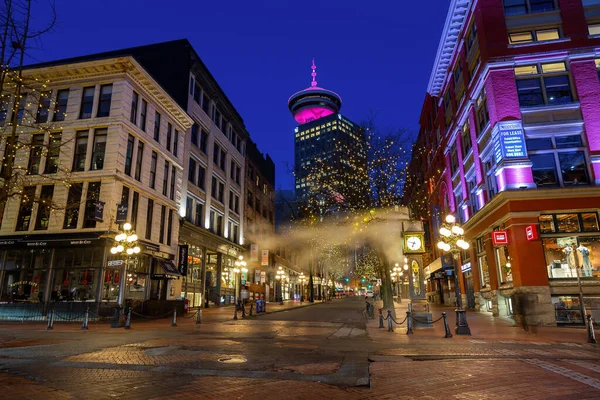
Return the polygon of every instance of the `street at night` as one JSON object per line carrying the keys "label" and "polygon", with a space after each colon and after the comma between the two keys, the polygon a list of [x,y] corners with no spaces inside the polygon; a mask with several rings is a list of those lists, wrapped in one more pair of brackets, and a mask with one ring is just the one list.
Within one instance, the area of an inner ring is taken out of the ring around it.
{"label": "street at night", "polygon": [[[444,340],[444,329],[438,322],[435,329],[415,329],[413,335],[406,335],[406,323],[391,332],[378,328],[378,319],[366,320],[364,314],[364,297],[351,297],[297,308],[300,304],[272,305],[275,312],[244,320],[233,321],[230,314],[231,308],[204,310],[202,324],[195,324],[195,318],[178,318],[178,327],[171,327],[171,320],[133,321],[131,330],[92,323],[88,331],[82,332],[78,323],[56,323],[54,331],[46,331],[42,324],[18,324],[2,325],[0,333],[0,384],[5,398],[52,399],[114,398],[123,399],[180,399],[195,398],[292,399],[333,398],[348,399],[387,398],[414,399],[600,399],[600,363],[597,346],[586,344],[585,329],[560,330],[549,328],[527,333],[507,321],[494,322],[488,317],[471,315],[472,336],[455,336]],[[432,309],[435,318],[444,310],[452,315],[450,308]],[[398,304],[398,314],[407,310]],[[532,381],[537,386],[535,392],[531,390]]]}

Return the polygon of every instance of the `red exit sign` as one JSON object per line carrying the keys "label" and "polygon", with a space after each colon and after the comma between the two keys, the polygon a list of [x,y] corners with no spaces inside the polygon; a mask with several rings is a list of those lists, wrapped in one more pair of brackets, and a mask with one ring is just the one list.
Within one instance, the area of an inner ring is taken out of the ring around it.
{"label": "red exit sign", "polygon": [[536,225],[527,225],[525,229],[526,235],[526,239],[529,241],[533,241],[539,239],[537,227]]}
{"label": "red exit sign", "polygon": [[508,232],[506,231],[493,231],[492,233],[492,237],[493,245],[507,245],[508,243]]}

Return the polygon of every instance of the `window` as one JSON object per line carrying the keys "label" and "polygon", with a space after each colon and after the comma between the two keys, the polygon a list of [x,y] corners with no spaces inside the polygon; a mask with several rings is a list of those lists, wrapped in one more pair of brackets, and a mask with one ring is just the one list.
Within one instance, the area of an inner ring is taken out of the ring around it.
{"label": "window", "polygon": [[468,122],[463,126],[462,134],[461,139],[462,137],[462,140],[463,158],[466,158],[466,156],[470,151],[472,147],[472,144]]}
{"label": "window", "polygon": [[59,121],[64,121],[65,119],[68,102],[69,93],[69,89],[57,90],[56,101],[53,120],[58,122]]}
{"label": "window", "polygon": [[248,190],[247,202],[248,206],[253,207],[254,205],[253,197],[253,193],[249,191]]}
{"label": "window", "polygon": [[2,99],[1,101],[0,99],[0,126],[4,126],[5,125],[8,113],[9,103],[7,100]]}
{"label": "window", "polygon": [[191,88],[192,93],[193,91],[193,97],[195,102],[199,105],[201,104],[201,91],[202,93],[200,86],[196,84],[194,86],[192,83]]}
{"label": "window", "polygon": [[482,288],[488,287],[490,286],[489,269],[487,261],[487,257],[484,253],[484,255],[480,255],[478,258],[478,263],[480,278],[480,284]]}
{"label": "window", "polygon": [[542,239],[543,246],[547,265],[548,277],[552,279],[577,279],[578,272],[581,278],[600,277],[600,272],[597,261],[600,256],[600,237],[581,236],[574,235],[565,237],[545,238]]}
{"label": "window", "polygon": [[142,102],[140,114],[140,128],[143,132],[144,131],[146,130],[147,116],[147,108],[148,104],[146,100],[142,99]]}
{"label": "window", "polygon": [[209,111],[210,101],[208,97],[204,92],[202,95],[202,108],[204,112],[208,115],[209,115]]}
{"label": "window", "polygon": [[138,209],[139,201],[139,193],[134,191],[133,194],[131,212],[131,219],[130,219],[133,230],[135,230],[137,226]]}
{"label": "window", "polygon": [[496,263],[498,269],[498,273],[499,283],[502,284],[513,281],[512,272],[510,258],[507,246],[501,246],[494,249],[495,253]]}
{"label": "window", "polygon": [[40,92],[39,99],[39,104],[36,117],[36,123],[44,123],[48,121],[49,111],[50,106],[51,102],[51,92]]}
{"label": "window", "polygon": [[232,241],[235,243],[239,243],[239,226],[234,224],[233,226],[233,230]]}
{"label": "window", "polygon": [[551,301],[555,310],[555,317],[557,325],[585,325],[582,309],[582,307],[579,296],[560,295],[558,296],[552,296]]}
{"label": "window", "polygon": [[83,187],[83,183],[74,183],[69,186],[68,198],[65,211],[65,215],[63,227],[65,229],[73,229],[77,228],[78,219],[81,199]]}
{"label": "window", "polygon": [[[193,200],[191,197],[187,197],[186,200],[186,213],[185,217],[187,221],[192,222],[193,222],[192,218],[193,214],[192,215],[193,207]],[[197,220],[196,222],[196,226],[198,224]]]}
{"label": "window", "polygon": [[167,131],[166,138],[167,144],[166,142],[166,147],[168,151],[171,151],[172,131],[172,125],[171,123],[167,123]]}
{"label": "window", "polygon": [[190,158],[189,160],[188,177],[188,181],[194,183],[196,183],[196,162],[194,159]]}
{"label": "window", "polygon": [[[582,140],[580,135],[568,135],[543,138],[527,139],[527,143],[530,159],[533,164],[532,168],[534,177],[534,181],[537,185],[564,186],[586,184],[590,184],[590,177],[585,152],[581,150],[583,146]],[[561,170],[557,173],[557,165]]]}
{"label": "window", "polygon": [[110,112],[112,93],[112,83],[107,85],[102,85],[100,89],[100,96],[99,100],[98,107],[97,117],[105,117],[109,116]]}
{"label": "window", "polygon": [[154,140],[159,143],[160,143],[160,130],[161,118],[161,114],[157,112],[155,112],[154,129]]}
{"label": "window", "polygon": [[173,217],[173,210],[171,209],[169,209],[168,219],[167,238],[167,245],[170,246],[171,246],[172,235]]}
{"label": "window", "polygon": [[589,180],[586,162],[584,152],[579,151],[577,152],[563,152],[557,153],[562,177],[563,185],[589,184]]}
{"label": "window", "polygon": [[38,134],[32,135],[28,165],[27,174],[40,174],[40,167],[42,152],[44,145],[44,134]]}
{"label": "window", "polygon": [[176,158],[178,155],[178,150],[179,138],[179,134],[178,130],[175,130],[174,134],[173,149],[173,154]]}
{"label": "window", "polygon": [[28,95],[27,93],[23,93],[21,96],[18,106],[17,115],[17,124],[21,124],[22,123],[26,105],[27,105],[27,101]]}
{"label": "window", "polygon": [[547,154],[533,154],[529,155],[530,160],[533,164],[532,169],[534,181],[537,186],[556,186],[558,183],[556,172],[556,166],[554,156],[551,152]]}
{"label": "window", "polygon": [[558,28],[540,30],[517,32],[509,33],[509,44],[522,44],[527,43],[548,41],[560,39],[560,33]]}
{"label": "window", "polygon": [[222,171],[226,171],[226,155],[227,153],[222,149],[221,148],[220,161],[219,166]]}
{"label": "window", "polygon": [[129,196],[130,190],[128,186],[123,185],[122,191],[121,200],[120,204],[124,204],[128,205],[129,203]]}
{"label": "window", "polygon": [[217,143],[214,143],[213,152],[213,163],[218,166],[219,164],[220,147],[219,147]]}
{"label": "window", "polygon": [[558,232],[563,233],[590,232],[595,232],[599,231],[598,216],[596,212],[585,212],[583,213],[555,214],[550,214],[540,215],[539,218],[540,229],[541,233],[554,233]]}
{"label": "window", "polygon": [[476,119],[478,131],[477,132],[479,137],[481,136],[489,122],[489,116],[488,111],[487,100],[484,93],[477,98],[476,104]]}
{"label": "window", "polygon": [[458,170],[458,164],[459,166],[458,157],[457,151],[455,145],[452,146],[451,161],[451,165],[452,175],[454,175]]}
{"label": "window", "polygon": [[207,133],[202,129],[200,129],[200,141],[199,148],[202,152],[206,154],[207,152],[208,133]]}
{"label": "window", "polygon": [[47,174],[54,173],[58,171],[61,143],[62,133],[52,133],[49,140],[48,149],[46,159],[46,163],[44,172]]}
{"label": "window", "polygon": [[194,92],[195,81],[194,77],[190,77],[189,94],[193,96]]}
{"label": "window", "polygon": [[473,23],[470,27],[465,37],[465,41],[467,53],[471,52],[470,51],[473,47],[477,39],[477,29],[475,23]]}
{"label": "window", "polygon": [[164,243],[164,236],[166,212],[166,206],[162,205],[161,210],[160,224],[159,235],[159,241],[160,243]]}
{"label": "window", "polygon": [[173,200],[174,200],[175,196],[176,176],[177,178],[176,172],[176,168],[173,164],[172,168],[171,177],[170,195],[170,199]]}
{"label": "window", "polygon": [[87,87],[83,88],[83,92],[79,119],[87,119],[92,117],[94,95],[95,89],[94,87]]}
{"label": "window", "polygon": [[255,209],[258,214],[260,214],[261,208],[261,202],[259,198],[257,197],[255,201]]}
{"label": "window", "polygon": [[150,175],[149,184],[150,188],[155,188],[156,172],[157,166],[158,156],[156,152],[152,151],[152,157],[150,169]]}
{"label": "window", "polygon": [[534,13],[555,10],[554,0],[504,0],[504,7],[506,16],[510,16],[530,13]]}
{"label": "window", "polygon": [[132,161],[133,155],[134,145],[135,139],[132,135],[128,135],[128,139],[126,151],[125,162],[125,174],[131,176]]}
{"label": "window", "polygon": [[91,170],[102,170],[104,165],[106,145],[107,135],[107,129],[96,129],[94,133],[94,140],[92,152],[92,159]]}
{"label": "window", "polygon": [[73,164],[73,171],[85,171],[85,165],[89,131],[80,131],[76,133],[75,152]]}
{"label": "window", "polygon": [[600,35],[600,24],[588,24],[588,32],[590,36],[593,36]]}
{"label": "window", "polygon": [[146,239],[151,240],[152,233],[154,201],[152,199],[148,199],[148,203],[146,219],[146,228],[145,237]]}
{"label": "window", "polygon": [[[552,105],[567,104],[573,102],[573,97],[570,85],[569,76],[564,62],[519,67],[515,68],[515,74],[517,77],[517,87],[519,100],[521,107],[530,107],[544,105]],[[523,78],[528,75],[539,75],[533,77]]]}
{"label": "window", "polygon": [[169,162],[165,160],[164,167],[163,181],[162,190],[162,194],[167,197],[168,189],[168,184],[169,174],[170,164]]}
{"label": "window", "polygon": [[88,186],[84,217],[83,228],[95,228],[97,220],[95,210],[96,212],[96,204],[100,196],[100,192],[101,182],[89,182]]}
{"label": "window", "polygon": [[221,215],[217,215],[216,220],[216,225],[215,229],[217,234],[221,236],[223,235],[223,216]]}
{"label": "window", "polygon": [[18,216],[17,219],[16,231],[27,231],[30,225],[33,206],[35,198],[35,194],[36,186],[27,186],[23,188]]}
{"label": "window", "polygon": [[54,185],[44,185],[41,189],[35,226],[35,230],[46,230],[48,229],[50,213],[51,209],[54,189]]}
{"label": "window", "polygon": [[195,213],[195,224],[198,226],[202,227],[203,215],[203,204],[199,202],[196,202]]}
{"label": "window", "polygon": [[205,168],[200,165],[198,167],[198,173],[197,186],[202,189],[204,190],[205,188],[205,176],[206,172]]}
{"label": "window", "polygon": [[137,92],[133,91],[132,98],[130,114],[130,122],[134,124],[135,125],[137,125],[137,112],[139,99],[139,95]]}
{"label": "window", "polygon": [[194,123],[192,126],[191,131],[191,143],[196,146],[198,147],[199,143],[198,142],[198,136],[199,128],[198,124]]}
{"label": "window", "polygon": [[494,164],[490,161],[484,163],[484,172],[486,176],[486,180],[488,195],[488,199],[492,199],[497,193],[497,180],[496,182]]}
{"label": "window", "polygon": [[211,185],[211,196],[220,202],[223,203],[224,197],[224,183],[219,180],[215,177],[213,175]]}
{"label": "window", "polygon": [[141,177],[142,165],[144,150],[144,143],[140,141],[138,141],[138,147],[136,159],[136,163],[135,178],[137,181],[141,181]]}

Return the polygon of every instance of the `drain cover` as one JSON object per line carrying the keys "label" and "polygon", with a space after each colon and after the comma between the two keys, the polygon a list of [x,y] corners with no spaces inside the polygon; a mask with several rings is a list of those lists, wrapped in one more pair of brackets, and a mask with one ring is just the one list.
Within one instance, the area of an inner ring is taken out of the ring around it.
{"label": "drain cover", "polygon": [[243,363],[247,362],[247,359],[240,356],[226,356],[228,357],[223,357],[218,359],[218,362],[225,363],[237,364],[238,363]]}

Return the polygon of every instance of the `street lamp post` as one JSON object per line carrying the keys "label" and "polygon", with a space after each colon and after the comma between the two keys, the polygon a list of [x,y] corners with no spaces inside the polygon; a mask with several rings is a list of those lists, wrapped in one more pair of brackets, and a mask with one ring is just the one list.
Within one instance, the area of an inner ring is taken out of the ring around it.
{"label": "street lamp post", "polygon": [[300,290],[301,294],[300,299],[301,303],[303,302],[304,298],[304,284],[306,280],[306,278],[303,273],[300,273],[299,279],[300,283]]}
{"label": "street lamp post", "polygon": [[[235,303],[234,309],[235,307],[237,311],[238,303],[241,303],[241,297],[240,293],[241,289],[241,276],[240,272],[245,274],[248,270],[245,268],[247,264],[243,259],[243,256],[240,255],[238,259],[234,263],[234,278],[235,286],[234,290],[235,296],[234,305]],[[234,311],[234,319],[237,315]]]}
{"label": "street lamp post", "polygon": [[126,254],[126,259],[125,264],[121,271],[123,271],[120,282],[118,301],[119,307],[122,307],[124,302],[126,285],[126,277],[128,266],[132,257],[134,257],[140,253],[140,248],[138,245],[138,237],[132,229],[132,225],[126,222],[123,226],[123,231],[119,232],[115,237],[115,245],[110,250],[111,254],[115,255],[120,254],[118,255]]}
{"label": "street lamp post", "polygon": [[280,305],[283,305],[283,280],[285,277],[285,273],[282,268],[281,265],[276,273],[276,278],[278,283],[279,289],[279,295]]}
{"label": "street lamp post", "polygon": [[452,215],[447,215],[444,223],[440,229],[439,232],[443,239],[437,243],[437,247],[444,252],[452,254],[455,280],[455,292],[457,308],[455,311],[457,317],[455,330],[456,334],[463,334],[470,335],[470,329],[467,322],[466,313],[462,306],[462,300],[460,290],[460,285],[458,273],[458,258],[461,251],[469,249],[469,243],[465,241],[463,236],[464,230],[456,222],[456,218]]}

